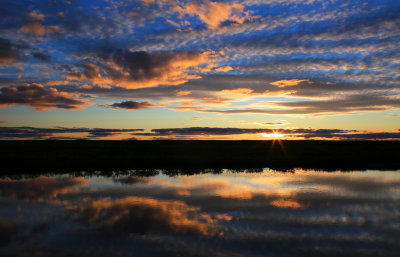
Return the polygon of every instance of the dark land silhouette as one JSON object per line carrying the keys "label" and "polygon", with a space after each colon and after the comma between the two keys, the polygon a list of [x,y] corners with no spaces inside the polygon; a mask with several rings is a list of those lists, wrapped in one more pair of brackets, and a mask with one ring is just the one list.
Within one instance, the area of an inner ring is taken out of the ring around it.
{"label": "dark land silhouette", "polygon": [[2,152],[0,160],[3,165],[2,174],[31,173],[49,171],[55,172],[88,171],[144,170],[159,169],[167,169],[171,173],[202,172],[206,169],[212,169],[216,170],[224,168],[237,169],[249,169],[268,168],[280,170],[289,170],[295,168],[326,170],[358,170],[375,169],[379,170],[400,169],[400,141],[286,141],[282,140],[258,141],[175,141],[168,140],[160,141],[98,141],[79,140],[75,141],[0,141]]}

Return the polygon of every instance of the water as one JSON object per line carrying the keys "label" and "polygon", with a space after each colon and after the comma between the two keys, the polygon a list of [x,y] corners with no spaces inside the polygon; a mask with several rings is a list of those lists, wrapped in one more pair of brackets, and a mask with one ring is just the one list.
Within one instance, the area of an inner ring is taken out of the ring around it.
{"label": "water", "polygon": [[108,177],[97,175],[78,176],[64,175],[53,176],[45,175],[29,178],[0,178],[0,256],[7,256],[308,256],[398,256],[400,249],[400,171],[329,172],[296,170],[289,172],[279,172],[266,169],[260,172],[234,172],[226,170],[218,174],[205,174],[168,176],[162,173],[149,177],[122,175]]}

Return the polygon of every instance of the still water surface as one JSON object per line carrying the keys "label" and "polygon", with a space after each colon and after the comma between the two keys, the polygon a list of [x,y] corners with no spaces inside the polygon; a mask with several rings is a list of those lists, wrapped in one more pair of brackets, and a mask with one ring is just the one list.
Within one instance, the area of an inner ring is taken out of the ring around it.
{"label": "still water surface", "polygon": [[122,175],[108,177],[96,175],[81,176],[61,175],[53,176],[45,175],[27,178],[0,178],[0,256],[400,256],[400,171],[329,172],[296,170],[289,172],[279,172],[265,169],[260,172],[234,172],[226,170],[219,174],[206,174],[167,176],[161,172],[150,177]]}

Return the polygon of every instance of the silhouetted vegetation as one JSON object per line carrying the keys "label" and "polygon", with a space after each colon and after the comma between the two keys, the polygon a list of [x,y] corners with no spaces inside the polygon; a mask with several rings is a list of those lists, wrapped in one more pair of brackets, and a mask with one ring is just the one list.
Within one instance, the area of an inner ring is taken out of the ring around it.
{"label": "silhouetted vegetation", "polygon": [[2,152],[0,159],[4,166],[1,170],[3,174],[21,173],[50,172],[98,171],[103,174],[110,171],[125,170],[135,170],[129,172],[138,173],[142,176],[154,175],[155,169],[164,169],[166,174],[170,175],[187,174],[195,174],[204,172],[218,173],[224,168],[241,170],[251,168],[255,171],[266,167],[279,170],[288,170],[296,168],[331,170],[400,169],[400,142],[392,141],[234,141],[93,141],[81,141],[0,141]]}

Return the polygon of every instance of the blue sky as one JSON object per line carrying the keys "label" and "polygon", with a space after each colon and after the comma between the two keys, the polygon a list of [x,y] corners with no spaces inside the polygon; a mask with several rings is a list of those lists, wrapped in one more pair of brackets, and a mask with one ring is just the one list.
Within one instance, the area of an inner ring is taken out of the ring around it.
{"label": "blue sky", "polygon": [[[400,1],[359,1],[279,0],[209,1],[150,0],[132,1],[13,1],[3,0],[0,4],[0,118],[4,139],[44,139],[48,138],[139,139],[179,138],[224,139],[261,139],[272,130],[285,134],[285,138],[346,139],[398,139],[400,126]],[[70,130],[43,135],[40,129],[57,127],[94,129],[101,128],[110,130],[107,135],[95,137]],[[252,133],[248,130],[238,134],[230,134],[232,128],[265,129],[265,133]],[[340,129],[340,133],[322,137],[318,131]],[[297,129],[308,129],[314,131],[314,136],[296,133]],[[142,129],[145,133],[126,133],[123,129]],[[168,135],[160,135],[155,129],[172,129]],[[27,127],[31,132],[29,137],[25,134]],[[221,136],[220,128],[227,129]],[[192,133],[183,133],[184,128]]]}

